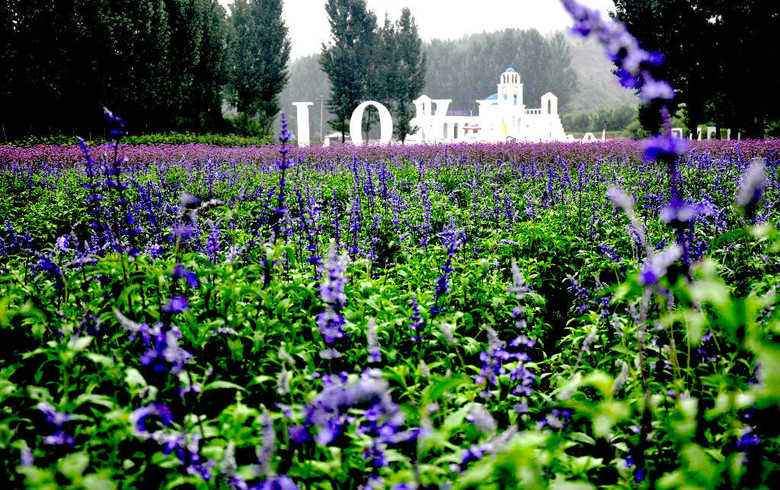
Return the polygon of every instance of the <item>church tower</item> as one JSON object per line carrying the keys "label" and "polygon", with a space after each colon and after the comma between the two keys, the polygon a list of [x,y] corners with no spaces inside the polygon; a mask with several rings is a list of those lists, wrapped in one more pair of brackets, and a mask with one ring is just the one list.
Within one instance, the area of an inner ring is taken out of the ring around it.
{"label": "church tower", "polygon": [[497,87],[498,101],[498,106],[518,106],[518,108],[524,108],[523,99],[523,85],[520,79],[520,74],[516,72],[513,68],[509,68],[500,76],[500,82]]}

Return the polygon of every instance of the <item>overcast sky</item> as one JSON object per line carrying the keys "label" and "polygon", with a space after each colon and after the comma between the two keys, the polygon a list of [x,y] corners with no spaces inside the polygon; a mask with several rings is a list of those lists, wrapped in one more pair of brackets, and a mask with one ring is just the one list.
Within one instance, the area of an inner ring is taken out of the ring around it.
{"label": "overcast sky", "polygon": [[[409,7],[416,20],[421,37],[426,41],[433,39],[456,39],[468,34],[493,31],[509,28],[529,28],[534,27],[544,34],[565,29],[572,24],[570,19],[557,0],[367,0],[368,7],[376,13],[381,25],[386,11],[394,21],[403,7]],[[329,39],[329,28],[324,8],[325,0],[284,0],[284,14],[292,44],[292,59],[319,52],[323,43]],[[615,8],[612,0],[579,0],[585,4],[606,12]],[[225,7],[231,4],[233,0],[219,0]]]}

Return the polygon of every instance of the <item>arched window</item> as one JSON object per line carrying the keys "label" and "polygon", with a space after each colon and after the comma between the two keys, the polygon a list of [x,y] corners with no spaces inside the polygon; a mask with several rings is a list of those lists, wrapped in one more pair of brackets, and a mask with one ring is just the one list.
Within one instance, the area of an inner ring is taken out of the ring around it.
{"label": "arched window", "polygon": [[448,136],[448,123],[444,123],[443,128],[443,137],[446,139]]}
{"label": "arched window", "polygon": [[458,139],[458,129],[459,131],[458,123],[455,123],[453,128],[454,130],[454,139]]}
{"label": "arched window", "polygon": [[548,99],[548,114],[552,114],[552,100]]}

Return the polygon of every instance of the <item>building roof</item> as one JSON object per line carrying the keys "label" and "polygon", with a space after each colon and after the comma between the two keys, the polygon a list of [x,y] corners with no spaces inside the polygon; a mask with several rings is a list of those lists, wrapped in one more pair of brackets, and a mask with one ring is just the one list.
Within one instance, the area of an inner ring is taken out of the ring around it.
{"label": "building roof", "polygon": [[498,99],[498,95],[499,94],[495,93],[486,98],[485,100],[496,100]]}
{"label": "building roof", "polygon": [[510,67],[511,68],[507,68],[507,70],[505,72],[515,73],[515,70],[514,69]]}

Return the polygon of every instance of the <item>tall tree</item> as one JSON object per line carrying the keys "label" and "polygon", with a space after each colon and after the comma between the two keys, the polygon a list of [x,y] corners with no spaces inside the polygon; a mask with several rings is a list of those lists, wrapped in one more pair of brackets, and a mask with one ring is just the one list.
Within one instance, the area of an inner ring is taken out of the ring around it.
{"label": "tall tree", "polygon": [[422,41],[418,33],[416,22],[409,9],[404,7],[395,26],[393,47],[395,52],[393,57],[396,72],[391,80],[394,115],[396,116],[396,132],[403,143],[408,135],[412,134],[415,130],[410,123],[414,115],[413,108],[413,101],[420,96],[425,85],[425,80],[427,64],[427,57],[422,48]]}
{"label": "tall tree", "polygon": [[257,117],[261,135],[271,135],[273,120],[280,111],[279,95],[288,80],[287,69],[291,47],[287,28],[282,18],[283,0],[236,0],[231,6],[231,21],[234,29],[230,55],[230,80],[229,87],[232,101],[243,118],[245,132],[251,119]]}
{"label": "tall tree", "polygon": [[12,96],[13,81],[15,77],[14,54],[15,45],[14,41],[15,33],[15,10],[12,4],[14,0],[10,0],[0,3],[0,137],[3,141],[7,141],[8,137],[6,128],[11,117],[11,109],[13,101]]}
{"label": "tall tree", "polygon": [[738,2],[726,0],[615,0],[616,15],[639,40],[645,49],[661,51],[665,56],[665,63],[654,70],[654,77],[668,79],[675,88],[677,101],[683,103],[690,130],[695,134],[698,124],[710,121],[741,131],[748,136],[763,136],[765,121],[780,117],[780,103],[775,87],[780,83],[780,76],[774,68],[780,49],[774,38],[780,27],[780,3],[770,0],[745,0]]}
{"label": "tall tree", "polygon": [[191,118],[196,128],[201,129],[221,129],[224,124],[224,120],[222,116],[222,90],[227,80],[227,47],[228,31],[226,21],[226,12],[217,0],[198,0],[202,26],[199,54],[199,62],[194,68],[193,89],[190,96],[192,111]]}
{"label": "tall tree", "polygon": [[333,130],[341,133],[343,143],[349,127],[349,122],[352,112],[369,93],[372,78],[371,69],[377,34],[377,17],[367,9],[365,0],[328,0],[325,6],[330,25],[331,37],[328,43],[323,44],[320,63],[331,84],[330,96],[328,106],[333,117],[328,123]]}

